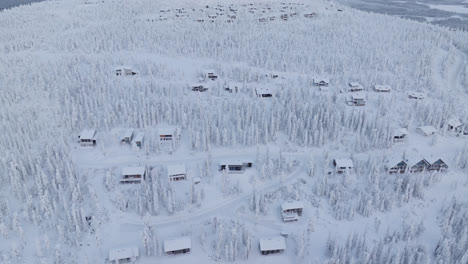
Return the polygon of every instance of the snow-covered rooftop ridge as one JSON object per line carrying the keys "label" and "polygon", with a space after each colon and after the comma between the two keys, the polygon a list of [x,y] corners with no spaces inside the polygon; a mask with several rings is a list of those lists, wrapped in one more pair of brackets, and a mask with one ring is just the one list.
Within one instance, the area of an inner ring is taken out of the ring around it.
{"label": "snow-covered rooftop ridge", "polygon": [[143,175],[145,173],[146,169],[144,166],[139,166],[137,167],[124,167],[122,170],[122,176],[129,175]]}
{"label": "snow-covered rooftop ridge", "polygon": [[167,252],[180,250],[185,249],[190,249],[191,247],[191,238],[189,237],[183,237],[179,238],[167,240],[164,240],[164,251]]}
{"label": "snow-covered rooftop ridge", "polygon": [[355,93],[351,95],[352,99],[355,100],[365,100],[366,98],[367,97],[363,94],[359,93]]}
{"label": "snow-covered rooftop ridge", "polygon": [[134,141],[142,141],[144,137],[144,133],[142,132],[140,132],[135,136]]}
{"label": "snow-covered rooftop ridge", "polygon": [[452,118],[447,121],[448,125],[452,126],[452,127],[456,128],[462,125],[462,124],[458,118]]}
{"label": "snow-covered rooftop ridge", "polygon": [[389,91],[391,90],[391,86],[389,85],[385,85],[375,84],[374,87],[375,90],[380,91]]}
{"label": "snow-covered rooftop ridge", "polygon": [[168,173],[169,176],[174,175],[186,174],[186,169],[184,164],[176,164],[174,165],[167,165],[167,169]]}
{"label": "snow-covered rooftop ridge", "polygon": [[394,135],[395,136],[397,136],[408,135],[409,133],[407,129],[408,128],[399,128],[395,130]]}
{"label": "snow-covered rooftop ridge", "polygon": [[425,134],[429,134],[436,133],[437,131],[437,129],[432,126],[421,126],[419,127],[416,128],[420,130]]}
{"label": "snow-covered rooftop ridge", "polygon": [[137,257],[139,256],[139,251],[137,247],[129,247],[127,248],[123,248],[111,249],[109,252],[109,261],[115,261],[128,258]]}
{"label": "snow-covered rooftop ridge", "polygon": [[243,159],[238,159],[232,158],[234,159],[224,159],[220,160],[219,164],[222,165],[243,165],[245,163],[249,163],[253,162],[251,160]]}
{"label": "snow-covered rooftop ridge", "polygon": [[284,203],[281,205],[282,211],[294,209],[303,209],[304,207],[304,206],[303,202],[299,201],[295,201],[293,202],[288,202]]}
{"label": "snow-covered rooftop ridge", "polygon": [[351,87],[362,87],[362,85],[358,82],[349,82],[349,84],[347,84]]}
{"label": "snow-covered rooftop ridge", "polygon": [[281,236],[276,236],[278,237],[264,238],[260,239],[259,241],[260,245],[260,249],[261,251],[278,250],[284,250],[286,249],[286,245],[285,238]]}
{"label": "snow-covered rooftop ridge", "polygon": [[83,130],[80,135],[80,139],[94,139],[96,132],[96,130],[92,129],[85,129],[87,130]]}
{"label": "snow-covered rooftop ridge", "polygon": [[132,128],[128,128],[130,129],[125,129],[122,134],[122,138],[131,137],[134,131],[134,129]]}
{"label": "snow-covered rooftop ridge", "polygon": [[353,161],[351,159],[345,158],[338,158],[340,159],[335,159],[336,166],[339,167],[348,167],[350,168],[354,167]]}

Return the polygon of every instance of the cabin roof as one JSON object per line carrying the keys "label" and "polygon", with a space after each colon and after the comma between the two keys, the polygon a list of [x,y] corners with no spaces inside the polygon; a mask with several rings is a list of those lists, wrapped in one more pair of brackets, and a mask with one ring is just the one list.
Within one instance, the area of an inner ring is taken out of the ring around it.
{"label": "cabin roof", "polygon": [[280,236],[276,237],[268,238],[263,238],[259,240],[260,245],[260,249],[261,251],[276,250],[284,250],[286,249],[286,245],[284,237]]}
{"label": "cabin roof", "polygon": [[159,136],[160,135],[174,135],[176,130],[175,128],[171,127],[162,127],[158,129]]}
{"label": "cabin roof", "polygon": [[303,209],[304,207],[304,206],[303,202],[299,201],[295,201],[293,202],[287,202],[282,204],[281,207],[282,211],[294,209]]}
{"label": "cabin roof", "polygon": [[134,129],[132,128],[128,129],[125,129],[123,133],[122,134],[122,138],[131,137],[134,131]]}
{"label": "cabin roof", "polygon": [[352,94],[351,96],[353,100],[365,100],[365,96],[364,94],[356,93],[357,94]]}
{"label": "cabin roof", "polygon": [[243,165],[245,163],[249,163],[253,162],[249,160],[233,159],[222,159],[224,160],[220,160],[219,164],[222,165]]}
{"label": "cabin roof", "polygon": [[462,124],[458,118],[452,118],[450,119],[449,119],[447,123],[451,126],[456,127],[454,128],[461,126]]}
{"label": "cabin roof", "polygon": [[122,176],[129,175],[141,175],[145,174],[146,168],[143,166],[139,166],[137,167],[124,167],[122,170]]}
{"label": "cabin roof", "polygon": [[374,84],[374,89],[379,90],[387,91],[391,90],[391,87],[388,85],[382,85],[376,84],[375,86]]}
{"label": "cabin roof", "polygon": [[83,130],[80,135],[80,139],[93,139],[95,138],[96,130],[92,129],[86,129],[88,130]]}
{"label": "cabin roof", "polygon": [[274,93],[274,89],[270,87],[256,87],[255,90],[257,94],[272,94]]}
{"label": "cabin roof", "polygon": [[167,165],[168,174],[169,176],[173,175],[186,174],[186,169],[184,164],[178,164],[174,165]]}
{"label": "cabin roof", "polygon": [[145,133],[141,132],[137,134],[134,140],[135,141],[142,141],[144,137],[144,134]]}
{"label": "cabin roof", "polygon": [[326,82],[324,83],[329,83],[330,79],[328,77],[318,76],[316,77],[314,77],[313,80],[315,83]]}
{"label": "cabin roof", "polygon": [[407,129],[405,128],[399,128],[395,130],[394,135],[395,136],[408,135],[409,133]]}
{"label": "cabin roof", "polygon": [[191,238],[189,237],[183,237],[179,238],[167,240],[164,240],[164,251],[167,252],[173,251],[186,249],[190,249],[191,247]]}
{"label": "cabin roof", "polygon": [[137,247],[130,247],[126,248],[122,248],[112,249],[109,251],[109,259],[110,261],[114,261],[127,258],[138,257],[139,255],[139,251]]}
{"label": "cabin roof", "polygon": [[436,130],[433,126],[421,126],[417,128],[420,129],[423,133],[428,134],[435,133],[437,132],[437,128]]}
{"label": "cabin roof", "polygon": [[350,159],[344,158],[340,158],[342,159],[335,159],[336,167],[350,167],[350,168],[354,167],[353,161]]}

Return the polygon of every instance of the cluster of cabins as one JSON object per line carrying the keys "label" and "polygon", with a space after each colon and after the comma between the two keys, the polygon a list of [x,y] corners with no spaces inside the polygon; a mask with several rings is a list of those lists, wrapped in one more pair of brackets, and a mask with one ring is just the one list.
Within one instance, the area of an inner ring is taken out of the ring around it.
{"label": "cluster of cabins", "polygon": [[214,81],[218,79],[218,75],[214,69],[207,69],[209,70],[205,70],[202,76],[201,81],[201,82],[194,83],[190,85],[190,87],[191,91],[198,92],[205,92],[209,90],[209,86],[211,86],[205,82],[208,80]]}
{"label": "cluster of cabins", "polygon": [[[448,169],[448,165],[441,159],[438,159],[432,162],[432,163],[423,158],[423,159],[414,161],[412,162],[407,160],[403,160],[394,163],[389,166],[388,171],[391,174],[401,174],[409,172],[412,173],[418,173],[426,171],[445,171]],[[412,167],[408,165],[413,164]]]}
{"label": "cluster of cabins", "polygon": [[[140,132],[136,133],[135,129],[129,128],[131,129],[126,129],[121,133],[120,140],[120,144],[126,144],[130,145],[134,144],[136,147],[141,148],[143,144],[144,140],[144,133]],[[158,134],[159,142],[162,143],[175,140],[180,140],[180,129],[177,127],[166,127],[158,129]],[[92,147],[97,145],[97,133],[95,129],[87,129],[82,131],[78,137],[79,144],[83,147]]]}

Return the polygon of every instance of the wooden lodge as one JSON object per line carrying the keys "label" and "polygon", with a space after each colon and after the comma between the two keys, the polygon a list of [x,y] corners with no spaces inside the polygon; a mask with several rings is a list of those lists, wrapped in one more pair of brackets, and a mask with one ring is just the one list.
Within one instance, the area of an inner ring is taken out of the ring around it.
{"label": "wooden lodge", "polygon": [[192,91],[199,92],[204,92],[208,90],[209,88],[208,89],[207,85],[200,83],[195,83],[190,86],[190,87]]}
{"label": "wooden lodge", "polygon": [[277,236],[279,237],[266,238],[260,239],[259,242],[260,251],[262,255],[264,255],[275,254],[284,252],[285,249],[286,251],[286,242],[284,237],[282,236]]}
{"label": "wooden lodge", "polygon": [[83,130],[79,136],[78,137],[80,145],[83,147],[95,146],[97,142],[96,132],[97,131],[93,129],[89,129],[87,130]]}
{"label": "wooden lodge", "polygon": [[360,83],[356,82],[350,82],[348,85],[348,91],[351,92],[356,92],[363,91],[364,89],[364,88]]}
{"label": "wooden lodge", "polygon": [[127,66],[121,66],[115,69],[115,74],[118,76],[132,76],[137,74],[131,67]]}
{"label": "wooden lodge", "polygon": [[[218,76],[215,70],[213,69],[209,69],[205,71],[205,76],[206,78],[214,81],[215,80],[219,77]],[[208,16],[211,18],[215,18],[217,16],[213,17]]]}
{"label": "wooden lodge", "polygon": [[402,160],[401,161],[389,168],[388,171],[391,174],[402,174],[406,172],[408,167],[408,165],[406,161]]}
{"label": "wooden lodge", "polygon": [[164,240],[164,252],[167,254],[182,254],[189,253],[191,250],[191,238],[189,237],[182,237],[180,238],[168,240]]}
{"label": "wooden lodge", "polygon": [[175,140],[180,140],[180,134],[178,133],[178,129],[169,127],[164,127],[166,128],[161,128],[158,130],[160,143],[161,142],[165,142]]}
{"label": "wooden lodge", "polygon": [[387,93],[391,91],[391,87],[387,85],[377,85],[377,84],[373,86],[373,90],[376,92],[385,92]]}
{"label": "wooden lodge", "polygon": [[449,131],[460,132],[462,131],[462,124],[458,118],[452,118],[447,121],[447,128]]}
{"label": "wooden lodge", "polygon": [[366,104],[366,97],[364,95],[360,94],[352,94],[351,96],[351,100],[349,101],[348,102],[349,105],[356,106],[365,106]]}
{"label": "wooden lodge", "polygon": [[137,134],[133,141],[135,145],[139,148],[141,148],[143,144],[144,138],[144,134],[145,133],[141,132]]}
{"label": "wooden lodge", "polygon": [[438,159],[429,166],[429,171],[446,171],[448,169],[448,165],[441,159]]}
{"label": "wooden lodge", "polygon": [[410,99],[414,99],[421,100],[425,98],[425,97],[424,93],[418,92],[410,92],[409,91],[408,96]]}
{"label": "wooden lodge", "polygon": [[138,166],[140,167],[126,167],[122,169],[122,178],[119,183],[126,184],[141,183],[142,179],[145,179],[146,173],[146,167],[142,166]]}
{"label": "wooden lodge", "polygon": [[317,77],[313,78],[313,85],[318,86],[328,86],[330,81],[329,78],[321,77]]}
{"label": "wooden lodge", "polygon": [[437,133],[437,129],[436,129],[432,126],[420,126],[422,127],[417,127],[416,130],[419,133],[424,136],[428,136],[433,135]]}
{"label": "wooden lodge", "polygon": [[412,173],[416,173],[423,172],[429,170],[429,166],[432,165],[425,159],[423,159],[421,160],[412,166],[411,165],[410,172]]}
{"label": "wooden lodge", "polygon": [[272,89],[267,87],[257,87],[256,89],[255,87],[256,96],[260,98],[269,98],[274,96],[274,93]]}

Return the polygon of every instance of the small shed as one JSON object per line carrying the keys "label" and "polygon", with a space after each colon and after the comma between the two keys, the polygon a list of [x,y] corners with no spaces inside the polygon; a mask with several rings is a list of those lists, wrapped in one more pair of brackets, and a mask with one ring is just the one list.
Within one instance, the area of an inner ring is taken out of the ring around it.
{"label": "small shed", "polygon": [[388,85],[381,85],[375,84],[373,88],[375,92],[389,92],[391,91],[391,87]]}
{"label": "small shed", "polygon": [[329,78],[325,77],[314,77],[313,80],[313,84],[316,86],[328,86],[330,81]]}
{"label": "small shed", "polygon": [[97,131],[93,129],[89,129],[87,130],[83,130],[79,136],[78,137],[80,145],[84,147],[91,146],[95,146],[97,141],[96,132]]}
{"label": "small shed", "polygon": [[277,253],[283,253],[286,248],[286,244],[285,239],[282,235],[277,237],[267,238],[260,239],[259,242],[260,251],[262,255],[267,255]]}
{"label": "small shed", "polygon": [[409,133],[407,129],[405,128],[400,128],[396,130],[393,135],[393,141],[396,142],[403,142],[407,137]]}
{"label": "small shed", "polygon": [[350,172],[354,167],[354,165],[351,159],[343,158],[341,159],[334,159],[333,163],[335,167],[337,173],[343,173]]}
{"label": "small shed", "polygon": [[176,164],[178,165],[169,165],[167,166],[168,176],[170,181],[174,181],[185,180],[186,178],[186,170],[185,165],[181,164]]}
{"label": "small shed", "polygon": [[352,94],[351,96],[351,100],[349,102],[351,105],[356,106],[364,106],[366,103],[366,99],[365,95],[357,93],[358,94]]}
{"label": "small shed", "polygon": [[416,173],[423,172],[428,170],[430,165],[432,165],[425,159],[423,159],[419,161],[412,166],[411,165],[410,172],[412,173]]}
{"label": "small shed", "polygon": [[256,89],[255,87],[256,96],[260,98],[266,98],[273,97],[274,95],[274,90],[268,87],[257,87]]}
{"label": "small shed", "polygon": [[428,136],[436,134],[439,131],[432,126],[421,126],[416,128],[417,132],[421,134],[421,135]]}
{"label": "small shed", "polygon": [[141,180],[145,178],[146,172],[146,167],[142,166],[137,166],[139,167],[126,167],[122,169],[122,178],[119,182],[123,184],[134,183],[141,183]]}
{"label": "small shed", "polygon": [[164,240],[164,252],[167,254],[180,254],[189,253],[191,249],[191,238],[189,237],[182,237],[180,238],[168,240]]}
{"label": "small shed", "polygon": [[127,247],[129,248],[125,248],[111,249],[109,252],[109,261],[114,263],[117,264],[125,262],[137,261],[136,260],[139,256],[139,251],[137,247]]}
{"label": "small shed", "polygon": [[429,166],[429,171],[446,171],[448,169],[448,165],[441,159],[439,159],[435,161]]}
{"label": "small shed", "polygon": [[134,129],[127,129],[122,133],[121,142],[122,143],[130,144],[132,141],[134,134]]}
{"label": "small shed", "polygon": [[246,168],[251,168],[253,163],[250,161],[244,161],[237,159],[233,159],[231,160],[222,160],[220,163],[220,165],[219,170],[222,171],[227,170],[227,172],[231,174],[236,173],[242,173],[244,172]]}
{"label": "small shed", "polygon": [[401,174],[406,172],[408,165],[406,161],[402,160],[396,163],[389,163],[390,167],[388,170],[389,173],[392,174]]}
{"label": "small shed", "polygon": [[141,148],[143,143],[144,138],[144,134],[145,133],[141,132],[139,133],[138,133],[134,139],[134,141],[133,141],[137,147]]}
{"label": "small shed", "polygon": [[363,91],[364,89],[364,88],[360,83],[356,82],[352,82],[348,83],[348,91],[351,92],[356,92]]}

